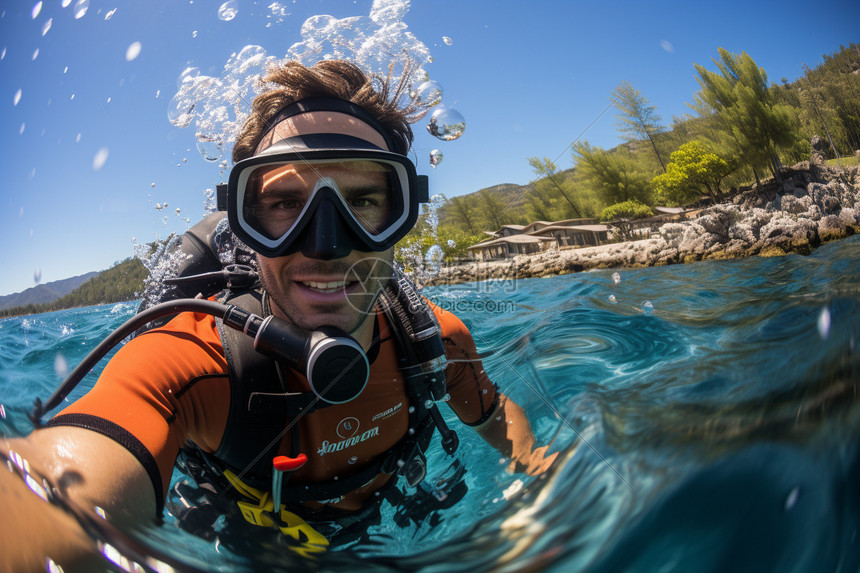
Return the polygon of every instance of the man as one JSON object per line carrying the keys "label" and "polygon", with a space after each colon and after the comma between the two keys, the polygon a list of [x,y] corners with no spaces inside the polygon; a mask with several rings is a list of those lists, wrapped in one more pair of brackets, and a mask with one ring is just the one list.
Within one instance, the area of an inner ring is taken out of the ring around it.
{"label": "man", "polygon": [[[366,353],[371,364],[369,380],[354,400],[310,410],[287,420],[275,443],[235,443],[236,412],[245,406],[236,398],[249,385],[236,374],[243,359],[212,316],[183,312],[163,327],[141,334],[120,350],[107,366],[94,389],[28,437],[10,441],[4,451],[13,451],[77,503],[102,508],[112,523],[129,524],[161,515],[173,467],[182,447],[188,447],[223,470],[234,490],[250,495],[242,509],[247,521],[313,520],[318,516],[348,516],[364,510],[397,479],[398,467],[380,470],[380,462],[412,432],[410,417],[416,406],[406,389],[392,334],[396,325],[378,309],[378,296],[390,277],[374,275],[381,262],[391,268],[394,243],[414,226],[417,210],[415,169],[406,157],[413,136],[404,112],[395,106],[403,86],[392,89],[383,81],[378,89],[355,65],[329,60],[308,68],[293,62],[272,71],[265,80],[277,86],[258,96],[236,145],[228,195],[230,228],[255,251],[262,287],[257,293],[258,309],[307,330],[333,326],[351,335]],[[545,457],[546,447],[533,449],[535,439],[522,409],[502,395],[486,376],[466,327],[451,314],[433,306],[450,363],[446,369],[448,403],[459,418],[512,461],[514,470],[535,473],[543,472],[556,456]],[[68,517],[48,508],[6,472],[0,472],[4,506],[24,544],[11,543],[0,560],[16,566],[42,567],[45,553],[62,566],[90,553],[89,541]],[[287,459],[285,502],[292,512],[269,515],[263,506],[272,500],[243,480],[248,461],[271,446]],[[302,375],[272,363],[287,393],[317,392]],[[343,492],[335,486],[361,474],[370,476]],[[291,498],[301,488],[328,493]]]}

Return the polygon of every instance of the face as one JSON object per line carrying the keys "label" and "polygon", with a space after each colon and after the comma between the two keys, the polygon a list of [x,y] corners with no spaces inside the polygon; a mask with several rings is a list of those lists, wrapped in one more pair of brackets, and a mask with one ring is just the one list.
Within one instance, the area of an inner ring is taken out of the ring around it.
{"label": "face", "polygon": [[[376,299],[390,276],[379,269],[391,269],[393,249],[382,252],[365,252],[353,250],[345,257],[333,260],[320,260],[307,257],[300,252],[276,258],[257,256],[262,281],[271,298],[274,313],[303,328],[312,329],[322,326],[334,326],[352,334],[366,347],[370,344]],[[299,165],[286,166],[261,176],[259,191],[264,211],[260,215],[272,226],[266,229],[275,237],[283,233],[300,210],[302,201],[309,196],[320,177],[329,177],[334,180],[357,219],[364,221],[371,227],[386,217],[379,190],[385,183],[385,175],[367,167],[336,164],[314,169]],[[284,120],[272,130],[273,136],[256,149],[258,153],[276,141],[290,136],[327,131],[351,135],[371,142],[385,149],[381,136],[371,127],[351,116],[330,112],[312,112]]]}

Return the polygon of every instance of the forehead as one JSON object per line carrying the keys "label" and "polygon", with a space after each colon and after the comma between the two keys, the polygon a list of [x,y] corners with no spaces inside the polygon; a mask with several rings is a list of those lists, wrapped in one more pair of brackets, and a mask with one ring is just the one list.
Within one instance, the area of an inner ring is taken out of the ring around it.
{"label": "forehead", "polygon": [[329,133],[348,135],[362,139],[371,143],[382,149],[388,150],[384,138],[374,128],[355,117],[340,112],[314,111],[290,117],[281,121],[263,137],[256,149],[256,153],[260,153],[274,143],[283,139],[299,135]]}

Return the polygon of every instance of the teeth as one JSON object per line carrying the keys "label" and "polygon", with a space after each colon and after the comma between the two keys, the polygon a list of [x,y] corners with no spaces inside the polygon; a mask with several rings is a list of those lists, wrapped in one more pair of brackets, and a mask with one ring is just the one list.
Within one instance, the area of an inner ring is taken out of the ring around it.
{"label": "teeth", "polygon": [[302,284],[310,288],[318,291],[327,292],[332,292],[341,289],[348,284],[344,281],[327,282],[327,283],[311,281],[302,281]]}

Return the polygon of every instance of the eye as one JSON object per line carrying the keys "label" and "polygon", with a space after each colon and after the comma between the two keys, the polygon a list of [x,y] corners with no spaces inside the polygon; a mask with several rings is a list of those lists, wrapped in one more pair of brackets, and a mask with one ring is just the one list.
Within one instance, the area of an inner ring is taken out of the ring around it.
{"label": "eye", "polygon": [[284,199],[273,204],[272,206],[274,209],[285,210],[294,210],[301,209],[304,203],[296,199]]}
{"label": "eye", "polygon": [[358,197],[350,200],[350,205],[355,208],[367,208],[374,207],[378,206],[378,202],[370,198],[366,197]]}

